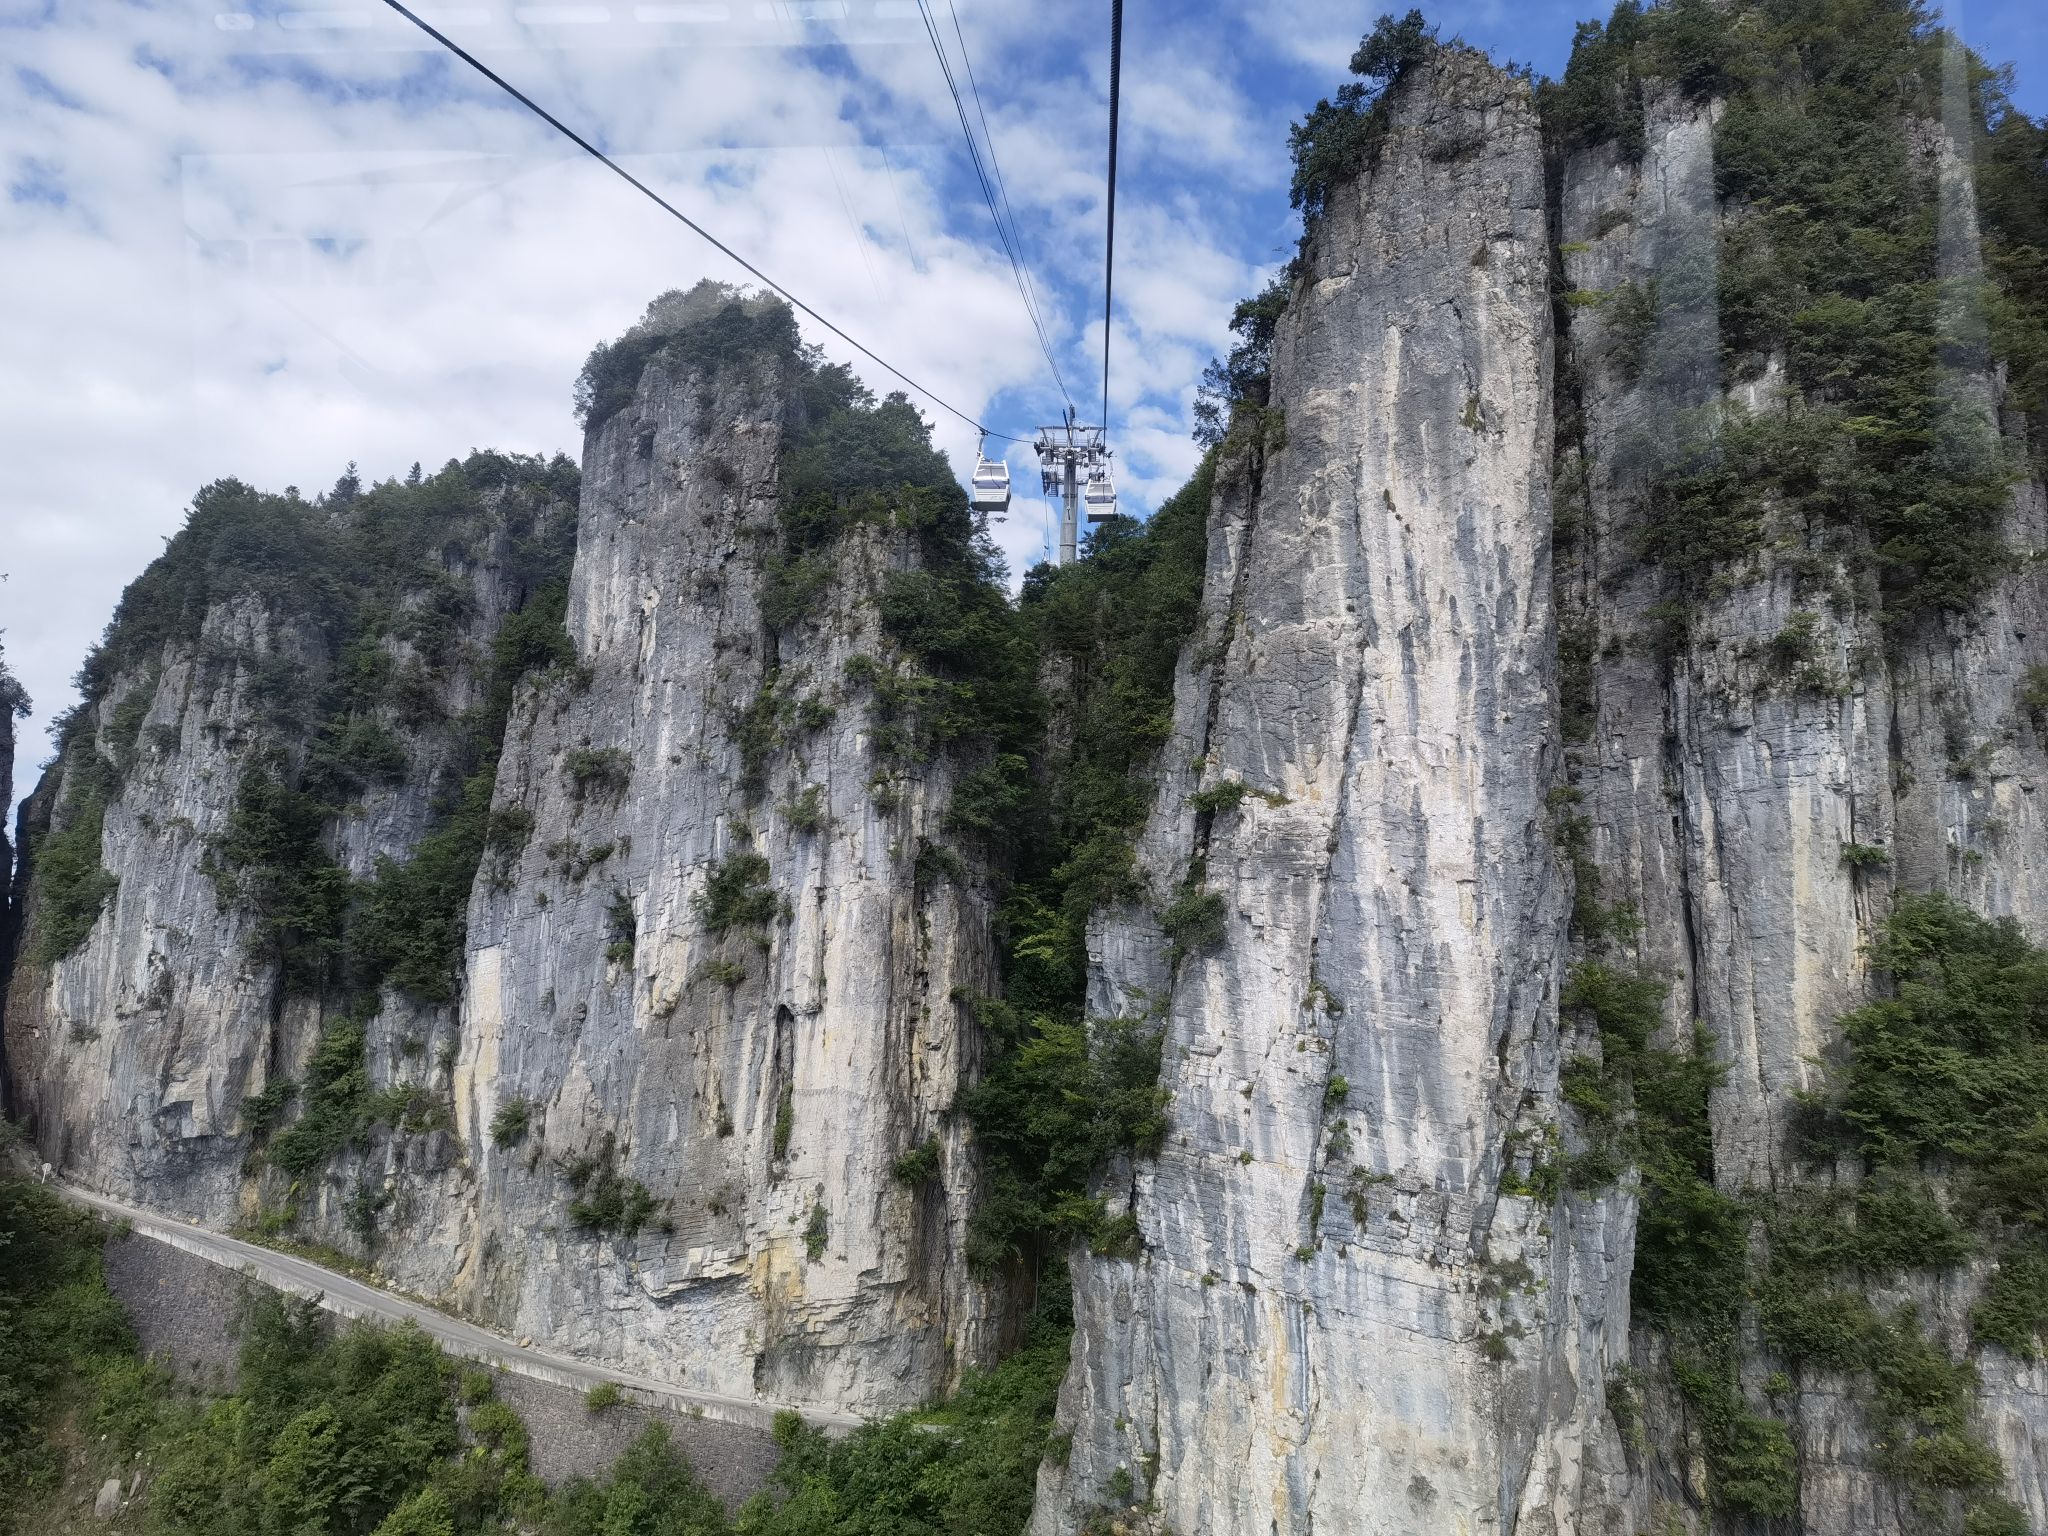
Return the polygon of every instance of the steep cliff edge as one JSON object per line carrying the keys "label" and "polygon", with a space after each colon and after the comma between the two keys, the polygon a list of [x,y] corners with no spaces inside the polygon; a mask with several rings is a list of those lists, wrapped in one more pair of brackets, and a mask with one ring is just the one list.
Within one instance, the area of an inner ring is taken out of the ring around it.
{"label": "steep cliff edge", "polygon": [[444,838],[466,778],[496,756],[488,699],[504,619],[557,574],[574,468],[479,454],[432,477],[364,490],[351,472],[319,502],[259,494],[231,480],[207,487],[163,557],[130,590],[83,673],[86,698],[60,726],[60,757],[28,806],[31,869],[5,1027],[21,1108],[47,1158],[88,1185],[219,1224],[255,1218],[259,1192],[245,1176],[246,1134],[285,1109],[285,1091],[337,1017],[381,1023],[391,1060],[426,1095],[449,1029],[443,976],[458,915],[443,890],[399,916],[397,898],[428,896],[385,874]]}
{"label": "steep cliff edge", "polygon": [[914,410],[801,353],[788,311],[711,287],[665,298],[602,362],[577,517],[573,467],[480,456],[415,485],[343,486],[317,503],[212,486],[167,554],[125,597],[37,806],[36,869],[6,1024],[26,1121],[65,1178],[206,1221],[344,1249],[397,1282],[515,1332],[711,1391],[839,1412],[924,1402],[1011,1331],[961,1257],[976,1167],[953,1104],[978,1067],[968,999],[996,990],[986,876],[947,831],[954,779],[982,753],[971,680],[940,680],[923,658],[944,647],[901,610],[999,601],[964,498]]}
{"label": "steep cliff edge", "polygon": [[[1383,1530],[1731,1530],[2016,1532],[2048,1526],[2040,1340],[2048,1281],[2036,1238],[2042,1030],[2039,789],[2043,682],[2037,257],[2037,135],[1955,45],[1900,8],[1875,3],[1849,19],[1675,6],[1583,29],[1571,73],[1542,92],[1549,171],[1515,87],[1409,22],[1381,24],[1353,66],[1396,87],[1320,105],[1294,146],[1311,234],[1283,283],[1238,311],[1243,347],[1215,376],[1236,399],[1213,508],[1202,634],[1185,658],[1143,859],[1156,901],[1093,930],[1090,1011],[1162,1021],[1169,1125],[1162,1152],[1101,1186],[1134,1223],[1127,1255],[1077,1259],[1077,1337],[1060,1411],[1072,1454],[1043,1473],[1035,1530],[1298,1531],[1371,1513]],[[1553,485],[1561,612],[1515,579],[1548,557]],[[1241,362],[1270,326],[1270,380]],[[1544,367],[1554,300],[1561,377]]]}
{"label": "steep cliff edge", "polygon": [[1394,93],[1376,167],[1334,194],[1308,242],[1274,341],[1264,449],[1227,443],[1212,522],[1200,647],[1184,655],[1159,798],[1140,856],[1165,912],[1116,911],[1092,934],[1094,1014],[1160,1016],[1172,1127],[1159,1156],[1117,1187],[1136,1219],[1137,1257],[1078,1260],[1075,1355],[1061,1416],[1075,1436],[1066,1468],[1046,1475],[1036,1529],[1076,1530],[1098,1509],[1151,1504],[1160,1528],[1183,1532],[1308,1530],[1374,1510],[1390,1530],[1571,1530],[1621,1453],[1603,1417],[1599,1363],[1626,1324],[1613,1263],[1626,1250],[1629,1207],[1620,1197],[1553,1209],[1527,1181],[1559,1116],[1556,997],[1563,978],[1568,882],[1553,849],[1545,796],[1557,767],[1549,581],[1550,311],[1542,145],[1530,88],[1460,49],[1412,69]]}
{"label": "steep cliff edge", "polygon": [[[705,370],[654,362],[624,405],[591,433],[568,622],[580,673],[568,687],[532,696],[512,727],[494,812],[527,827],[524,847],[479,884],[471,910],[456,1110],[479,1187],[460,1209],[461,1264],[438,1278],[475,1310],[526,1333],[720,1392],[865,1412],[921,1403],[987,1349],[985,1299],[961,1258],[974,1169],[953,1103],[978,1065],[964,996],[996,988],[987,886],[951,848],[947,825],[957,760],[924,744],[912,696],[929,684],[882,624],[892,584],[927,574],[968,531],[964,497],[901,401],[872,405],[843,379],[773,355]],[[578,1226],[569,1206],[615,1198],[627,1203]],[[794,528],[807,511],[844,524],[824,539]],[[923,1148],[930,1178],[897,1178],[894,1165]],[[850,464],[835,455],[863,433],[868,451]]]}
{"label": "steep cliff edge", "polygon": [[[16,941],[16,906],[12,889],[15,877],[14,845],[9,836],[9,817],[0,813],[0,1113],[13,1114],[13,1090],[4,1047],[5,981],[11,975]],[[4,651],[0,649],[0,780],[11,787],[16,745],[16,720],[28,715],[31,705],[27,693],[6,665]]]}
{"label": "steep cliff edge", "polygon": [[[1987,344],[1986,312],[2039,299],[1998,295],[1986,281],[1973,160],[1987,152],[1981,79],[1958,47],[1873,6],[1855,29],[1798,38],[1730,29],[1689,92],[1650,76],[1616,135],[1567,131],[1558,186],[1566,342],[1558,489],[1570,814],[1580,893],[1573,1013],[1628,1059],[1659,1018],[1641,1067],[1587,1068],[1590,1103],[1634,1073],[1644,1116],[1646,1206],[1635,1266],[1635,1369],[1617,1378],[1625,1417],[1647,1381],[1635,1513],[1645,1523],[1704,1508],[1722,1522],[1780,1516],[1807,1533],[2048,1526],[2042,1369],[2027,1326],[1994,1330],[1980,1310],[1992,1289],[2039,1286],[2021,1211],[1985,1190],[1985,1128],[2024,1132],[2027,1090],[1978,1087],[1969,1134],[1906,1125],[1878,1102],[1943,1104],[1949,1072],[2024,1073],[2031,1024],[2000,1040],[1917,1030],[1960,1004],[1969,970],[2006,942],[1965,914],[2012,918],[2036,944],[2047,938],[2040,789],[2048,767],[2035,697],[2048,655],[2042,484],[2020,389]],[[1577,65],[1590,76],[1671,46],[1653,33],[1634,54],[1617,37],[1583,39]],[[1863,1007],[1904,987],[1915,1029]],[[1918,83],[1903,101],[1869,74],[1874,58]],[[1579,1122],[1605,1157],[1612,1125],[1598,1114]]]}

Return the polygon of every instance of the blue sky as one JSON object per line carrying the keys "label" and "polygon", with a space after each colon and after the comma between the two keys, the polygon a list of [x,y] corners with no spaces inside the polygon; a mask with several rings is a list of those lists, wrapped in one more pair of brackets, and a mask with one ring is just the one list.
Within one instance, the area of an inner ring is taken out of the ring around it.
{"label": "blue sky", "polygon": [[[371,0],[0,1],[0,325],[10,366],[0,372],[0,439],[9,467],[0,609],[8,657],[39,703],[16,790],[30,782],[45,725],[120,591],[176,527],[195,488],[220,476],[319,490],[352,458],[373,478],[481,448],[577,451],[569,384],[593,341],[619,333],[661,289],[740,274],[684,230],[574,153]],[[982,420],[1020,433],[1056,417],[1061,406],[970,173],[959,124],[912,0],[425,0],[452,32],[848,331]],[[1187,414],[1203,363],[1226,344],[1227,313],[1291,251],[1296,227],[1286,203],[1286,127],[1335,84],[1380,5],[1248,0],[1229,5],[1128,2],[1111,426],[1128,507],[1147,509],[1193,467]],[[1098,411],[1108,6],[1100,0],[953,0],[1061,368],[1085,420]],[[1581,5],[1481,3],[1430,8],[1443,31],[1549,73],[1561,68]],[[2018,64],[2021,104],[2048,109],[2048,44],[2021,0],[1974,0],[1961,27],[1980,52]],[[1043,504],[1023,495],[999,537],[1019,570],[1046,546]],[[973,453],[974,433],[928,406],[956,465]],[[937,0],[938,25],[960,71],[953,13]],[[825,337],[879,389],[894,381]],[[1035,483],[1028,454],[1012,451],[1019,486]]]}

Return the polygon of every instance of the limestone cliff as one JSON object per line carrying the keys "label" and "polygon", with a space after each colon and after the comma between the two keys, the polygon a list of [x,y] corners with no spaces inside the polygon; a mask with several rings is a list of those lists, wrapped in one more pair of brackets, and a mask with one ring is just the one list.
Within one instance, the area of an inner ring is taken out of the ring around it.
{"label": "limestone cliff", "polygon": [[[492,639],[535,575],[523,545],[571,523],[544,466],[477,457],[411,490],[363,496],[352,475],[320,506],[223,482],[201,493],[184,534],[130,593],[87,669],[88,697],[63,728],[61,757],[28,806],[32,870],[6,1024],[8,1057],[43,1153],[85,1184],[224,1225],[257,1199],[244,1177],[248,1100],[300,1071],[338,1002],[312,973],[324,959],[308,906],[330,903],[343,884],[412,853],[466,770],[469,725],[489,679]],[[409,1040],[405,1075],[425,1081],[450,1023],[446,1010],[391,991],[377,1011],[396,1071],[399,1040]],[[330,822],[319,800],[287,788],[320,779],[332,792]],[[390,573],[371,596],[373,567]]]}
{"label": "limestone cliff", "polygon": [[2048,295],[2037,124],[1992,145],[1992,86],[1908,8],[1872,0],[1819,20],[1796,7],[1625,6],[1543,87],[1409,21],[1385,23],[1354,66],[1387,87],[1323,102],[1295,148],[1318,181],[1300,259],[1238,318],[1248,352],[1215,453],[1145,531],[1113,523],[1079,568],[1033,572],[1012,605],[920,420],[802,350],[786,310],[711,287],[664,298],[585,369],[583,469],[482,456],[411,486],[342,484],[316,503],[221,485],[123,604],[24,822],[27,901],[4,1027],[16,1103],[65,1177],[208,1220],[325,1242],[506,1331],[732,1398],[872,1414],[922,1403],[1028,1330],[1043,1360],[1060,1351],[1056,1248],[1072,1239],[1073,1337],[1055,1424],[1005,1430],[1015,1522],[1039,1436],[1037,1536],[1679,1532],[2001,1536],[2048,1530],[2048,964],[2048,492]]}
{"label": "limestone cliff", "polygon": [[[0,913],[0,1030],[4,1030],[5,990],[4,979],[11,974],[15,941],[15,904],[12,893],[15,869],[14,846],[8,835],[8,817],[0,813],[0,902],[5,904]],[[4,652],[0,652],[0,781],[11,786],[16,747],[16,719],[27,714],[30,707],[28,696],[5,663]],[[0,1049],[0,1112],[12,1112],[12,1091],[4,1049]]]}
{"label": "limestone cliff", "polygon": [[[646,357],[705,307],[636,342],[587,442],[580,517],[561,499],[574,470],[483,458],[414,486],[342,487],[318,505],[211,487],[169,555],[124,600],[34,814],[38,865],[7,1020],[7,1052],[36,1141],[69,1180],[203,1220],[327,1243],[374,1262],[387,1278],[512,1332],[720,1394],[834,1411],[890,1409],[926,1400],[1002,1337],[961,1257],[974,1165],[953,1103],[978,1060],[963,998],[996,989],[985,881],[944,832],[958,753],[926,750],[919,669],[882,630],[883,588],[969,528],[958,485],[896,502],[899,459],[863,459],[878,481],[822,493],[846,526],[798,550],[782,533],[783,469],[798,436],[864,411],[848,376],[797,358],[785,313],[707,293],[711,320],[744,333],[736,345]],[[895,401],[871,409],[877,428],[924,443],[914,412]]]}
{"label": "limestone cliff", "polygon": [[1601,1362],[1622,1346],[1629,1204],[1619,1196],[1558,1207],[1533,1197],[1525,1178],[1559,1117],[1557,994],[1563,978],[1568,881],[1553,849],[1546,795],[1558,769],[1550,580],[1551,330],[1542,147],[1529,87],[1454,49],[1402,84],[1375,169],[1338,193],[1313,233],[1272,349],[1272,407],[1284,415],[1284,442],[1226,471],[1212,519],[1201,648],[1184,657],[1159,798],[1140,853],[1155,890],[1199,892],[1221,917],[1213,934],[1178,944],[1142,911],[1111,913],[1094,932],[1093,1012],[1160,1014],[1173,1127],[1162,1153],[1115,1184],[1138,1218],[1139,1258],[1084,1260],[1076,1275],[1077,1344],[1061,1416],[1075,1431],[1067,1467],[1045,1476],[1037,1528],[1072,1531],[1095,1509],[1151,1500],[1161,1528],[1187,1532],[1350,1529],[1367,1509],[1383,1530],[1575,1530],[1621,1462],[1601,1401]]}
{"label": "limestone cliff", "polygon": [[[913,532],[862,524],[833,544],[808,603],[779,626],[764,620],[778,531],[778,463],[795,423],[786,382],[731,369],[708,381],[656,367],[587,444],[582,520],[567,617],[580,675],[524,702],[512,725],[495,804],[528,828],[524,848],[479,882],[471,907],[456,1097],[457,1134],[476,1173],[434,1280],[481,1314],[585,1353],[624,1359],[686,1385],[778,1402],[872,1411],[921,1402],[984,1346],[981,1295],[960,1257],[972,1178],[962,1127],[948,1111],[977,1064],[972,1036],[955,994],[994,990],[986,890],[940,850],[954,771],[944,757],[908,768],[891,761],[876,700],[902,665],[876,611],[887,576],[920,563]],[[645,1188],[661,1208],[637,1233],[577,1231],[562,1168],[578,1159]],[[891,1175],[894,1161],[936,1137],[944,1177],[916,1187]],[[517,1137],[491,1134],[508,1110],[529,1118]]]}
{"label": "limestone cliff", "polygon": [[[1892,912],[2010,916],[2040,939],[2044,498],[2028,424],[1971,320],[1983,292],[1966,97],[1940,122],[1861,106],[1820,173],[1885,187],[1853,234],[1854,198],[1823,213],[1791,203],[1768,136],[1792,133],[1807,98],[1779,86],[1736,99],[1612,73],[1579,97],[1612,114],[1607,138],[1548,124],[1548,163],[1526,92],[1467,53],[1445,49],[1401,73],[1363,175],[1334,187],[1291,274],[1271,350],[1270,399],[1242,410],[1218,476],[1200,635],[1183,657],[1157,803],[1139,851],[1155,903],[1106,914],[1091,932],[1091,1012],[1161,1020],[1171,1128],[1158,1159],[1112,1170],[1101,1190],[1136,1222],[1135,1256],[1077,1255],[1075,1344],[1059,1416],[1072,1452],[1043,1470],[1034,1529],[1202,1532],[1750,1530],[1762,1518],[1808,1532],[2048,1528],[2042,1367],[2020,1329],[1987,1340],[1979,1304],[2037,1272],[2006,1216],[1971,1210],[1974,1172],[1937,1150],[1901,1161],[1842,1109],[1845,1017],[1895,986],[1870,961]],[[1791,265],[1862,241],[1886,258],[1841,275]],[[1811,88],[1855,99],[1822,52]],[[1598,64],[1659,57],[1636,33]]]}
{"label": "limestone cliff", "polygon": [[[2048,530],[2041,480],[2023,473],[2004,495],[1996,531],[2015,560],[1959,614],[1927,603],[1928,574],[1891,582],[1872,559],[1873,533],[1766,493],[1746,556],[1718,563],[1710,583],[1688,581],[1685,554],[1659,560],[1659,487],[1700,468],[1686,437],[1707,410],[1742,410],[1747,420],[1794,423],[1825,408],[1776,349],[1725,367],[1720,296],[1741,278],[1715,270],[1753,214],[1716,196],[1715,129],[1722,104],[1651,92],[1639,164],[1609,147],[1571,155],[1562,174],[1560,232],[1569,291],[1659,297],[1643,311],[1607,303],[1578,309],[1567,342],[1580,435],[1562,450],[1560,496],[1570,498],[1564,630],[1578,673],[1571,781],[1583,798],[1586,878],[1633,923],[1609,948],[1665,984],[1665,1030],[1681,1042],[1692,1023],[1724,1068],[1709,1099],[1714,1183],[1753,1202],[1859,1182],[1851,1159],[1815,1159],[1794,1131],[1842,1048],[1838,1020],[1874,992],[1867,947],[1900,894],[1935,891],[2048,939],[2040,789],[2048,773],[2038,715],[2026,704],[2028,672],[2048,658],[2048,591],[2038,561]],[[1748,1406],[1788,1418],[1799,1458],[1797,1529],[1814,1533],[1918,1531],[1928,1515],[1896,1478],[1855,1373],[1809,1366],[1766,1392],[1788,1357],[1751,1335],[1737,1374]],[[2005,1458],[2004,1488],[2035,1530],[2048,1524],[2043,1368],[1996,1348],[1971,1349],[1970,1314],[1990,1267],[1979,1262],[1887,1278],[1881,1299],[1914,1302],[1931,1337],[1976,1365],[1981,1431]],[[1911,191],[1940,218],[1937,277],[1978,280],[1977,222],[1962,137],[1925,125],[1911,131]],[[1699,1405],[1668,1398],[1648,1429],[1633,1503],[1644,1524],[1697,1504],[1711,1480]],[[2028,462],[2025,418],[2001,406],[2002,376],[1981,353],[1950,349],[1933,389],[1966,407],[1952,432],[2003,421],[2015,464]],[[1656,1376],[1668,1345],[1657,1326],[1637,1332],[1636,1364]]]}

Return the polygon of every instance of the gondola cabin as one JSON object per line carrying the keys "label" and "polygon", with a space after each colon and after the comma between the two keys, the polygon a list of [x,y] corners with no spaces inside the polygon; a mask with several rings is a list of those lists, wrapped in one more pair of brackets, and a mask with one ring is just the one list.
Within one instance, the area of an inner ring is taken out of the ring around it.
{"label": "gondola cabin", "polygon": [[979,457],[972,479],[971,507],[978,513],[1001,515],[1007,512],[1011,501],[1009,468],[1006,461],[992,461],[984,457]]}
{"label": "gondola cabin", "polygon": [[1117,515],[1115,490],[1111,479],[1106,471],[1099,471],[1087,481],[1084,497],[1087,518],[1091,523],[1107,521]]}

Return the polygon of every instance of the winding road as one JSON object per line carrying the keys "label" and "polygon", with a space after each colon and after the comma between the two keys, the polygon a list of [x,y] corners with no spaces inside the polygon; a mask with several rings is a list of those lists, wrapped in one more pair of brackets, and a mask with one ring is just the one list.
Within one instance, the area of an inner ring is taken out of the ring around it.
{"label": "winding road", "polygon": [[[352,1278],[295,1255],[254,1244],[59,1182],[49,1186],[62,1196],[109,1219],[124,1221],[137,1233],[246,1275],[272,1288],[312,1299],[321,1307],[341,1315],[390,1323],[413,1323],[451,1354],[582,1391],[608,1381],[637,1400],[676,1411],[765,1429],[771,1426],[777,1407],[757,1400],[702,1392],[584,1359],[523,1345],[424,1303]],[[845,1433],[864,1422],[855,1415],[799,1410],[806,1421],[829,1433]]]}

